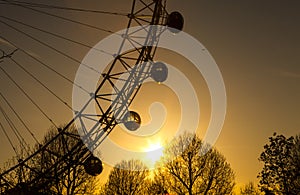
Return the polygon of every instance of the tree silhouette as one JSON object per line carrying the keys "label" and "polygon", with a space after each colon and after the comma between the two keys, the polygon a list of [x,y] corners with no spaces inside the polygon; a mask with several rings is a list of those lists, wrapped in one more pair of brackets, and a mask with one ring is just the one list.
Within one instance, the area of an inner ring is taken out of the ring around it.
{"label": "tree silhouette", "polygon": [[150,178],[145,181],[145,194],[152,195],[159,195],[168,194],[168,190],[167,189],[168,187],[167,182],[163,175],[158,174],[158,171],[153,170],[152,174],[153,174],[152,178]]}
{"label": "tree silhouette", "polygon": [[299,179],[300,179],[299,165],[300,151],[299,140],[299,136],[296,137],[296,139],[293,137],[286,138],[285,136],[274,133],[272,137],[269,138],[269,144],[264,145],[264,150],[261,154],[259,158],[264,164],[262,171],[258,175],[261,190],[265,192],[270,194],[274,194],[295,195],[300,193]]}
{"label": "tree silhouette", "polygon": [[291,152],[292,160],[292,167],[294,167],[294,178],[292,184],[294,190],[293,190],[295,194],[300,194],[300,135],[296,135],[294,139],[294,147],[293,147]]}
{"label": "tree silhouette", "polygon": [[[163,157],[160,162],[160,167],[156,171],[153,185],[158,187],[156,189],[162,188],[170,193],[183,194],[190,194],[188,195],[197,194],[220,194],[218,195],[229,194],[232,192],[234,185],[234,174],[230,166],[226,161],[225,157],[219,153],[216,149],[207,147],[195,134],[187,134],[187,133],[172,141],[165,149]],[[162,183],[165,186],[161,186]]]}
{"label": "tree silhouette", "polygon": [[[78,139],[80,140],[75,127],[71,126],[68,130],[68,134],[61,133],[59,136],[56,128],[51,128],[44,137],[41,143],[36,145],[32,148],[26,148],[28,149],[21,148],[19,155],[8,162],[8,168],[12,164],[21,163],[21,159],[24,159],[28,154],[40,149],[42,145],[49,143],[47,149],[30,159],[30,169],[26,169],[26,167],[20,166],[15,170],[10,173],[9,182],[17,187],[5,192],[9,194],[55,194],[64,195],[87,194],[93,194],[96,190],[96,178],[86,173],[83,165],[76,166],[74,162],[79,160],[82,156],[80,154],[67,157],[63,162],[56,164],[57,160],[61,158],[68,150],[78,143]],[[54,171],[49,174],[43,174],[43,177],[37,181],[29,185],[26,184],[36,177],[35,176],[43,172],[53,166]],[[67,167],[67,170],[64,170],[63,173],[59,173],[62,169],[62,167]],[[51,140],[56,136],[55,140]]]}
{"label": "tree silhouette", "polygon": [[[55,165],[54,169],[56,170],[53,174],[46,177],[45,179],[55,180],[49,183],[52,185],[48,187],[54,192],[58,194],[74,195],[75,194],[90,194],[94,193],[96,184],[96,180],[94,176],[89,175],[85,170],[83,165],[74,166],[74,162],[79,160],[81,157],[80,153],[76,155],[68,156],[68,158],[63,161],[64,165],[61,164]],[[46,169],[54,164],[55,164],[56,160],[68,152],[74,145],[78,143],[78,139],[80,139],[78,136],[77,130],[74,126],[70,126],[68,130],[68,135],[60,134],[55,140],[51,142],[46,152],[37,157],[36,162],[39,162],[40,167],[37,167],[37,170]],[[52,127],[45,136],[42,145],[50,141],[53,137],[57,135],[57,129]],[[56,174],[61,170],[61,166],[68,168],[63,174]],[[38,149],[39,145],[36,145],[37,149]]]}
{"label": "tree silhouette", "polygon": [[[44,186],[44,189],[37,189],[33,186],[31,185],[27,185],[27,182],[31,180],[32,178],[32,172],[22,166],[19,166],[19,167],[10,172],[6,177],[7,182],[6,183],[7,186],[1,186],[0,194],[11,194],[18,195],[29,194],[36,195],[34,194],[42,195],[46,195],[55,194],[48,186]],[[7,161],[4,164],[3,170],[0,169],[0,172],[4,171],[18,163],[21,163],[24,158],[30,153],[33,152],[32,147],[31,149],[28,145],[24,147],[19,146],[21,147],[16,148],[16,150],[18,154]],[[35,160],[31,159],[29,163],[35,167],[39,166],[38,165],[38,164]],[[16,187],[9,189],[9,185],[15,186]]]}
{"label": "tree silhouette", "polygon": [[250,183],[245,184],[245,186],[241,188],[240,189],[240,195],[258,195],[262,194],[257,188],[254,184],[253,182],[248,182]]}
{"label": "tree silhouette", "polygon": [[126,195],[145,194],[145,189],[146,179],[149,175],[149,171],[147,168],[141,161],[137,160],[131,160],[129,161],[122,161],[113,168],[109,175],[109,178],[102,191],[103,194],[111,194]]}

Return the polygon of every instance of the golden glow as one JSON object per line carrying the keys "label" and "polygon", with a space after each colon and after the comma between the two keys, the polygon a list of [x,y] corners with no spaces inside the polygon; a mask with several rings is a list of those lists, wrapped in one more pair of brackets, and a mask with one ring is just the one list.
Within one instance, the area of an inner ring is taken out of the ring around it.
{"label": "golden glow", "polygon": [[152,140],[148,140],[148,145],[145,149],[144,147],[143,150],[146,154],[145,155],[145,161],[147,166],[152,169],[153,168],[154,168],[155,163],[160,159],[163,154],[163,145],[160,139],[158,139],[154,141]]}
{"label": "golden glow", "polygon": [[154,141],[148,140],[148,146],[145,148],[144,149],[145,152],[152,151],[162,147],[162,144],[159,138],[158,140]]}

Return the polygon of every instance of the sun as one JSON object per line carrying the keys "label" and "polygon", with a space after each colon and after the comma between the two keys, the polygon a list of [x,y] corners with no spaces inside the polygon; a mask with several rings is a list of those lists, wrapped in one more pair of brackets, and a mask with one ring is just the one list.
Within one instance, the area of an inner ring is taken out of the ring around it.
{"label": "sun", "polygon": [[159,149],[160,148],[162,148],[162,145],[160,141],[152,142],[153,141],[148,141],[148,147],[145,148],[144,151],[147,152]]}
{"label": "sun", "polygon": [[163,153],[163,145],[160,139],[158,139],[154,141],[152,140],[151,140],[146,141],[148,142],[147,147],[143,148],[143,150],[145,153],[145,155],[144,160],[147,166],[151,169],[153,169],[155,165],[156,162],[162,157]]}

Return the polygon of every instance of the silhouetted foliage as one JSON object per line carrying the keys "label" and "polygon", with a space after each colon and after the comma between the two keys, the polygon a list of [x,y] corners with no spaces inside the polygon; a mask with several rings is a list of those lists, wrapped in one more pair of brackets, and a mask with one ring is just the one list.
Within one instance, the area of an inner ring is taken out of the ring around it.
{"label": "silhouetted foliage", "polygon": [[260,154],[259,160],[263,162],[264,166],[262,170],[258,176],[261,190],[268,194],[276,194],[293,195],[300,194],[300,187],[299,183],[300,175],[300,165],[299,161],[300,155],[299,136],[286,138],[285,136],[275,134],[269,138],[269,143],[264,146],[264,151]]}
{"label": "silhouetted foliage", "polygon": [[234,186],[234,174],[230,166],[226,161],[225,157],[219,153],[216,149],[207,147],[196,135],[187,133],[172,141],[164,150],[164,155],[160,163],[161,167],[156,170],[153,182],[153,189],[160,190],[158,191],[166,190],[171,194],[190,194],[188,195],[197,194],[216,194],[220,195],[225,194],[231,194]]}
{"label": "silhouetted foliage", "polygon": [[296,135],[294,139],[294,146],[291,153],[292,157],[291,163],[295,170],[293,183],[292,183],[294,190],[295,188],[294,192],[300,194],[300,135]]}
{"label": "silhouetted foliage", "polygon": [[114,194],[123,195],[148,194],[143,192],[145,192],[146,177],[147,178],[149,174],[149,170],[147,168],[141,161],[137,160],[131,160],[129,161],[123,161],[116,165],[112,170],[109,175],[109,178],[102,191],[103,194],[112,195]]}

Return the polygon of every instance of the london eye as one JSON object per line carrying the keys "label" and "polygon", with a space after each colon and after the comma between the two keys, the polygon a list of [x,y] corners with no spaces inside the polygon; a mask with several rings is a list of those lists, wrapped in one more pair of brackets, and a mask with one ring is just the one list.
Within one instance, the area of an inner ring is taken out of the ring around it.
{"label": "london eye", "polygon": [[[50,185],[58,175],[63,173],[71,167],[82,166],[88,174],[95,176],[102,173],[102,161],[91,152],[100,145],[114,129],[118,125],[122,124],[130,131],[137,131],[143,121],[137,110],[131,110],[130,105],[134,100],[145,80],[150,78],[159,83],[164,82],[168,75],[168,70],[164,63],[155,60],[156,46],[159,41],[159,35],[166,30],[171,30],[173,34],[183,29],[183,16],[178,12],[167,11],[166,0],[132,0],[130,12],[123,12],[124,9],[111,11],[86,8],[66,4],[62,5],[29,2],[25,1],[1,0],[0,5],[1,9],[0,20],[1,29],[0,40],[0,72],[1,76],[0,107],[0,127],[3,139],[15,155],[17,160],[15,164],[11,164],[0,172],[0,192],[4,194],[12,194],[16,192],[30,193],[32,189],[36,191]],[[81,37],[95,36],[100,32],[104,38],[107,34],[114,34],[117,30],[101,27],[101,20],[114,21],[124,21],[117,24],[128,23],[122,28],[141,27],[136,31],[125,30],[123,34],[116,34],[121,40],[117,51],[96,48]],[[112,59],[109,64],[105,64],[105,71],[100,71],[85,63],[77,50],[72,48],[81,48],[85,51],[91,50],[107,55]],[[92,91],[79,83],[70,76],[70,70],[75,71],[79,65],[87,72],[91,72],[99,76],[95,90]],[[87,97],[87,101],[79,107],[73,107],[70,98],[64,95],[64,88],[75,88]],[[56,139],[70,139],[75,143],[71,146],[66,143],[64,153],[60,155],[53,154],[49,148]],[[44,123],[53,126],[56,130],[56,135],[47,142],[41,142],[41,137],[44,132],[38,131]],[[86,18],[97,15],[98,19],[97,25],[73,17],[73,13],[87,14]],[[32,165],[42,161],[43,156],[53,156],[54,161],[50,165],[37,167]],[[65,121],[64,111],[57,109],[59,107],[72,113],[70,118]],[[36,144],[38,149],[32,151],[28,151],[28,145]],[[69,129],[74,126],[81,131],[80,136]],[[131,45],[132,49],[126,51],[122,50],[125,43]],[[95,107],[96,113],[90,113],[89,106]],[[140,31],[144,31],[145,36],[139,36]],[[4,10],[16,10],[13,13]],[[71,31],[76,31],[73,37]],[[22,148],[22,153],[18,150]]]}

